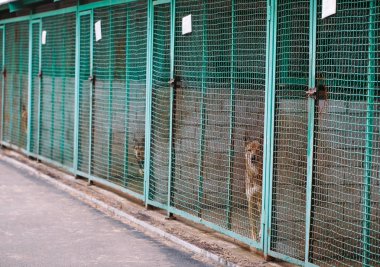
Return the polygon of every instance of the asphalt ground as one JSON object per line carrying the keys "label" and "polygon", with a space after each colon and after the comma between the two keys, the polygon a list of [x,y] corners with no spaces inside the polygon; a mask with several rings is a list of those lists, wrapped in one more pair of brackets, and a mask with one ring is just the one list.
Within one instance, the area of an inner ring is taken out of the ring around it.
{"label": "asphalt ground", "polygon": [[212,266],[195,255],[161,239],[152,237],[108,216],[39,178],[0,160],[0,266],[132,266]]}

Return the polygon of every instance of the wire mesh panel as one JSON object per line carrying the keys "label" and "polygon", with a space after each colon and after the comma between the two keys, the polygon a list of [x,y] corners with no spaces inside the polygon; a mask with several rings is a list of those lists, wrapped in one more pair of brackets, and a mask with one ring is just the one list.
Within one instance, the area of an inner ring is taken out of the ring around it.
{"label": "wire mesh panel", "polygon": [[94,70],[95,82],[93,91],[92,124],[92,147],[91,174],[122,186],[140,194],[143,192],[143,179],[145,118],[146,48],[146,4],[142,2],[96,9],[94,11],[94,23],[101,23],[102,38],[98,41],[94,40]]}
{"label": "wire mesh panel", "polygon": [[28,38],[29,36],[28,31],[29,21],[22,21],[24,22],[10,23],[5,26],[6,35],[5,46],[5,75],[4,100],[4,119],[3,140],[20,148],[26,149],[27,126],[28,79]]}
{"label": "wire mesh panel", "polygon": [[46,42],[42,44],[42,48],[41,65],[42,63],[41,97],[40,142],[40,154],[45,157],[69,167],[72,167],[73,162],[74,132],[74,110],[75,78],[75,36],[76,24],[75,13],[64,14],[64,15],[48,17],[42,19],[42,31],[46,33]]}
{"label": "wire mesh panel", "polygon": [[327,95],[317,102],[315,113],[314,168],[313,206],[312,215],[310,253],[310,258],[313,263],[323,266],[351,266],[355,265],[380,266],[380,238],[379,159],[379,128],[378,113],[380,105],[378,105],[379,87],[379,28],[380,3],[376,1],[346,1],[338,1],[336,15],[321,20],[321,9],[322,1],[318,1],[317,36],[317,84],[327,89]]}
{"label": "wire mesh panel", "polygon": [[[264,114],[266,27],[267,10],[266,1],[176,1],[176,12],[175,74],[179,77],[180,84],[176,91],[175,103],[174,144],[175,159],[174,168],[172,205],[181,210],[245,237],[260,241],[262,172],[262,141]],[[182,36],[182,17],[192,14],[192,34]],[[246,192],[255,186],[260,189],[248,199]],[[254,161],[246,162],[246,154],[250,158],[255,157]],[[250,171],[257,168],[257,174],[253,175]],[[257,149],[250,150],[257,143]],[[246,184],[247,179],[252,181]]]}
{"label": "wire mesh panel", "polygon": [[41,23],[37,22],[31,24],[31,39],[32,45],[31,54],[31,79],[30,84],[31,92],[31,107],[30,136],[30,152],[37,154],[39,153],[38,149],[39,141],[39,122],[40,114],[39,110],[40,96],[40,79],[39,75],[40,69],[40,42],[41,36],[40,31]]}
{"label": "wire mesh panel", "polygon": [[273,171],[271,223],[271,239],[270,250],[281,253],[300,260],[304,260],[305,242],[306,195],[307,149],[307,131],[308,127],[307,100],[304,93],[308,90],[309,62],[309,1],[285,1],[279,0],[277,6],[277,34],[275,104],[274,153]]}
{"label": "wire mesh panel", "polygon": [[153,45],[152,88],[152,100],[151,151],[151,159],[149,183],[149,192],[148,199],[164,204],[167,203],[169,167],[169,156],[170,114],[170,107],[171,103],[169,82],[170,78],[170,4],[154,5],[153,30]]}
{"label": "wire mesh panel", "polygon": [[91,29],[90,25],[91,21],[91,14],[86,14],[84,15],[80,14],[79,21],[80,24],[79,29],[80,33],[79,54],[79,106],[78,114],[79,112],[78,147],[78,159],[77,166],[78,170],[85,173],[89,173],[89,148],[90,124],[91,112],[90,114],[91,96],[91,81],[88,80],[92,74],[91,71],[91,52],[90,48],[91,44]]}

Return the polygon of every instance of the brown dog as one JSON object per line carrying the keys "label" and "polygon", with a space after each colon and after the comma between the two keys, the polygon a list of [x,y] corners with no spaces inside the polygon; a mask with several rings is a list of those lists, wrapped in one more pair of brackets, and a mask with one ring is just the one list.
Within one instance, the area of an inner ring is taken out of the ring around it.
{"label": "brown dog", "polygon": [[260,234],[261,215],[262,199],[262,180],[263,158],[263,154],[262,137],[261,140],[256,139],[249,141],[246,140],[245,149],[245,161],[246,165],[245,178],[245,182],[246,194],[248,202],[248,212],[251,229],[252,238],[257,241]]}
{"label": "brown dog", "polygon": [[27,133],[28,115],[27,110],[25,106],[26,105],[22,105],[21,122],[21,127],[22,133]]}
{"label": "brown dog", "polygon": [[133,145],[134,154],[136,158],[139,168],[139,173],[142,177],[144,174],[144,156],[145,148],[144,150],[145,144],[145,139],[140,140],[134,139],[134,147]]}

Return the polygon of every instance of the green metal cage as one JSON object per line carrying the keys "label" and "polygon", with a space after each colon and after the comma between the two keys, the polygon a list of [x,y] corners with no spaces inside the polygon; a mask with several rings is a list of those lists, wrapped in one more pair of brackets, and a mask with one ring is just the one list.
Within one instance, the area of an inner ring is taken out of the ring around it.
{"label": "green metal cage", "polygon": [[[153,206],[166,210],[169,216],[177,215],[202,224],[263,251],[267,255],[303,266],[380,266],[380,136],[379,132],[380,60],[380,3],[375,0],[337,0],[336,14],[322,19],[323,0],[216,0],[173,0],[141,1],[118,0],[114,1],[86,1],[36,6],[31,15],[0,20],[0,60],[2,67],[0,101],[0,136],[2,145],[20,150],[27,155],[60,167],[74,174],[125,192]],[[183,34],[183,18],[191,16],[191,32]],[[256,166],[255,184],[248,183],[252,166]],[[256,144],[255,157],[250,154]]]}

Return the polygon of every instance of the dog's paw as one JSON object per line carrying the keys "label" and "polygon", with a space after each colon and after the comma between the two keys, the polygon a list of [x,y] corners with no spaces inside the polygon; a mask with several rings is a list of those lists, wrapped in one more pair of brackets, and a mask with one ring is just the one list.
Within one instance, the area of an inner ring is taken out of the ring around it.
{"label": "dog's paw", "polygon": [[143,169],[139,169],[139,173],[142,177],[144,174],[144,170]]}

